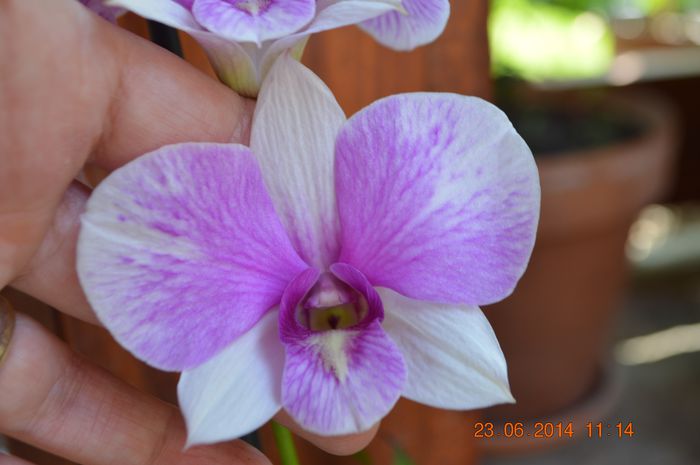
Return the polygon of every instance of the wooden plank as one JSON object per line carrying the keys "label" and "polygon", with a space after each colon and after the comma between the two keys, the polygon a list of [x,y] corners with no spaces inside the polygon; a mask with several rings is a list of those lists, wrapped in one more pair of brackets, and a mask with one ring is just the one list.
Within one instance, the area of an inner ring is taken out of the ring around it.
{"label": "wooden plank", "polygon": [[434,43],[417,49],[409,53],[393,51],[380,45],[356,27],[351,27],[325,32],[313,37],[308,44],[303,61],[327,83],[347,113],[352,114],[379,98],[400,92],[423,91],[452,92],[490,98],[491,92],[486,23],[488,4],[486,0],[452,1],[452,14],[444,34]]}

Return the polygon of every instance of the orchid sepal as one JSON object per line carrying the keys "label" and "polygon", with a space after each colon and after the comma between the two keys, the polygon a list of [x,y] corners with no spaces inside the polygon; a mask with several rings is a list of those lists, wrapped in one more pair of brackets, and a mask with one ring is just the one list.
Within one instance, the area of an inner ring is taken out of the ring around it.
{"label": "orchid sepal", "polygon": [[258,94],[262,78],[259,74],[259,70],[254,61],[253,56],[244,44],[226,41],[208,32],[193,30],[189,32],[202,46],[209,59],[211,65],[220,81],[244,97],[256,98]]}

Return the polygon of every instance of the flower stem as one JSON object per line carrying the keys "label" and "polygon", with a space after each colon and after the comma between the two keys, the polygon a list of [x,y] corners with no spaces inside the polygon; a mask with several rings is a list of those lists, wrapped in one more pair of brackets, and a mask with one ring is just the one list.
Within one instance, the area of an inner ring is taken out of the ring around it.
{"label": "flower stem", "polygon": [[272,427],[276,443],[280,456],[282,465],[300,465],[295,448],[291,432],[279,423],[272,421]]}

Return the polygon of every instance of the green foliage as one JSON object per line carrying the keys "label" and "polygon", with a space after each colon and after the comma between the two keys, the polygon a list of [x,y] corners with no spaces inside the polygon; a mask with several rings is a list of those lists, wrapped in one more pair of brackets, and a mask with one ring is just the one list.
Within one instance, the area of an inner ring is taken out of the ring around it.
{"label": "green foliage", "polygon": [[278,423],[273,421],[272,424],[273,433],[281,461],[282,465],[300,465],[297,455],[292,435],[290,431],[285,427]]}
{"label": "green foliage", "polygon": [[412,459],[408,455],[408,454],[399,447],[395,445],[394,450],[394,454],[393,465],[415,465]]}
{"label": "green foliage", "polygon": [[362,465],[373,465],[373,463],[370,456],[369,455],[366,450],[362,450],[362,451],[356,453],[352,456],[355,461]]}
{"label": "green foliage", "polygon": [[[400,445],[394,442],[393,447],[393,458],[392,465],[416,465],[413,461]],[[364,450],[353,455],[353,459],[359,464],[364,465],[374,465],[372,460],[368,453]]]}
{"label": "green foliage", "polygon": [[613,16],[622,11],[633,12],[642,16],[650,16],[658,13],[662,11],[685,11],[695,9],[700,9],[700,0],[534,0],[535,3],[550,4],[568,8],[572,10],[583,11],[593,11],[608,15]]}
{"label": "green foliage", "polygon": [[[494,73],[499,76],[512,75],[534,81],[576,79],[590,78],[602,75],[607,71],[614,55],[614,37],[608,24],[600,15],[587,11],[576,10],[540,0],[493,0],[489,22],[489,35]],[[574,2],[583,0],[568,0]]]}

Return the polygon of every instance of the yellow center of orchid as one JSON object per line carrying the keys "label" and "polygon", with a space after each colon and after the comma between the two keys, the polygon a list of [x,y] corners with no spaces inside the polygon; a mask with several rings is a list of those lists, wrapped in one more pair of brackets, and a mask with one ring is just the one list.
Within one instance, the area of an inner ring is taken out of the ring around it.
{"label": "yellow center of orchid", "polygon": [[339,329],[345,329],[355,325],[359,322],[359,317],[357,309],[353,303],[344,304],[323,308],[316,308],[309,312],[309,328],[313,331],[323,331]]}
{"label": "yellow center of orchid", "polygon": [[361,322],[366,316],[369,310],[367,300],[355,290],[329,273],[324,273],[305,298],[297,310],[297,319],[302,325],[315,332],[321,332],[351,328]]}

